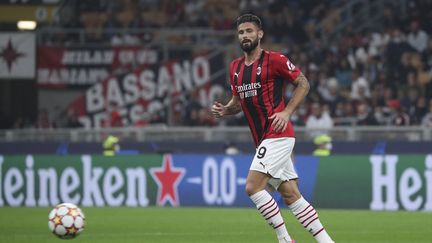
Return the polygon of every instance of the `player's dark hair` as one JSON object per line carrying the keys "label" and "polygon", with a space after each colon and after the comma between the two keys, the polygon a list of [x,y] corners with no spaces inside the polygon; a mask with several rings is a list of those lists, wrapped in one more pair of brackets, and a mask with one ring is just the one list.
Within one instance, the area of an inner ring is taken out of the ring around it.
{"label": "player's dark hair", "polygon": [[240,24],[248,22],[254,23],[259,29],[262,29],[262,24],[260,18],[255,15],[251,14],[243,14],[237,18],[236,22],[237,28]]}

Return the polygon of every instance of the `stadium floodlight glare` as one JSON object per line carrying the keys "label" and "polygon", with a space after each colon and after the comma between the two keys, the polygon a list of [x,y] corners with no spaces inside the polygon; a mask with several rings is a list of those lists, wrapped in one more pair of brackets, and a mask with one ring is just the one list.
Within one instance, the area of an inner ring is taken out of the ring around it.
{"label": "stadium floodlight glare", "polygon": [[17,26],[19,30],[34,30],[36,28],[37,24],[35,21],[21,20],[17,22]]}

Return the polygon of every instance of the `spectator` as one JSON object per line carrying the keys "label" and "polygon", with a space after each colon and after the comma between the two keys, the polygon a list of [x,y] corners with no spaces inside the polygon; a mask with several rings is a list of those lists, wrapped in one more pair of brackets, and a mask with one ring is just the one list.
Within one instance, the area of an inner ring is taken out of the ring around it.
{"label": "spectator", "polygon": [[[335,78],[331,78],[327,79],[324,72],[320,78],[317,90],[320,95],[320,96],[326,103],[330,103],[334,105],[334,103],[339,102],[341,98],[339,92],[339,86],[338,82]],[[332,112],[335,110],[331,108]]]}
{"label": "spectator", "polygon": [[426,50],[423,52],[422,57],[424,64],[425,62],[426,69],[431,70],[432,70],[432,38],[430,38],[428,42],[428,44]]}
{"label": "spectator", "polygon": [[70,128],[76,128],[83,127],[83,126],[78,120],[78,118],[73,109],[68,109],[66,115],[65,127]]}
{"label": "spectator", "polygon": [[398,100],[394,100],[389,105],[393,110],[393,114],[394,114],[391,120],[391,125],[400,126],[406,126],[410,125],[410,119],[409,115],[405,112],[405,110]]}
{"label": "spectator", "polygon": [[369,83],[365,78],[360,75],[360,71],[358,70],[354,70],[353,73],[353,81],[351,87],[351,91],[350,98],[353,100],[365,101],[367,99],[371,98],[371,93],[369,87]]}
{"label": "spectator", "polygon": [[340,86],[344,87],[350,87],[351,85],[352,70],[351,69],[348,62],[347,58],[342,58],[339,62],[337,67],[336,70],[336,78],[338,81]]}
{"label": "spectator", "polygon": [[293,113],[291,117],[291,122],[292,120],[293,125],[301,126],[305,126],[308,114],[307,106],[307,102],[304,102],[300,104],[296,111],[296,112]]}
{"label": "spectator", "polygon": [[401,105],[403,108],[407,113],[411,119],[411,123],[419,124],[420,120],[417,120],[416,114],[417,110],[416,112],[417,101],[420,96],[420,91],[415,87],[411,87],[406,90],[401,98]]}
{"label": "spectator", "polygon": [[427,101],[425,97],[419,97],[417,101],[416,102],[414,115],[415,119],[417,122],[417,124],[422,124],[422,120],[424,116],[428,113]]}
{"label": "spectator", "polygon": [[412,48],[416,50],[420,53],[421,53],[427,48],[428,40],[428,35],[424,30],[420,29],[420,25],[418,21],[412,21],[410,25],[410,31],[408,34],[408,42]]}
{"label": "spectator", "polygon": [[391,36],[391,38],[389,43],[387,46],[385,56],[387,62],[389,66],[389,74],[391,74],[398,71],[400,66],[400,61],[403,54],[403,53],[407,52],[411,52],[413,49],[410,45],[406,43],[405,37],[401,31],[400,29],[396,28],[392,31]]}
{"label": "spectator", "polygon": [[200,121],[200,110],[204,108],[203,107],[200,103],[198,99],[199,99],[199,95],[198,92],[193,92],[186,101],[187,103],[185,106],[184,121],[186,126],[195,126],[199,125]]}
{"label": "spectator", "polygon": [[36,128],[45,129],[49,128],[53,128],[55,127],[51,121],[49,115],[49,113],[47,109],[41,109],[38,113],[38,117],[36,123]]}
{"label": "spectator", "polygon": [[431,127],[432,129],[432,99],[430,100],[429,101],[429,109],[428,109],[429,111],[422,119],[421,125],[427,127]]}
{"label": "spectator", "polygon": [[327,133],[329,129],[333,127],[333,122],[328,112],[324,112],[322,106],[318,103],[316,102],[312,104],[311,109],[311,114],[307,119],[306,124],[306,128],[310,131],[309,134],[312,137]]}
{"label": "spectator", "polygon": [[367,103],[359,103],[356,108],[356,116],[357,122],[356,120],[356,125],[364,125],[362,126],[369,125],[378,125],[378,123],[373,114],[371,109],[368,105]]}

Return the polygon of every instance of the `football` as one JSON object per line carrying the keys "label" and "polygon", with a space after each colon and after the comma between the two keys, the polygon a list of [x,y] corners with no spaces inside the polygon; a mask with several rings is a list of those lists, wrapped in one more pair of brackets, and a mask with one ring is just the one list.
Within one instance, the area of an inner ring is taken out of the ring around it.
{"label": "football", "polygon": [[48,226],[51,232],[57,236],[62,239],[70,239],[74,238],[80,234],[84,230],[85,224],[85,216],[81,209],[75,205],[70,203],[63,203],[54,207],[51,211],[48,216]]}

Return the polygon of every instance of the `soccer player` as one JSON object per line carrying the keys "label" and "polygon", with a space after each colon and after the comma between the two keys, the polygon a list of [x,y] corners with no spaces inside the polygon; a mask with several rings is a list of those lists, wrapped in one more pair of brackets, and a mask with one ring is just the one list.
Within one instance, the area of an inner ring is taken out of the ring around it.
{"label": "soccer player", "polygon": [[[292,114],[307,94],[310,87],[308,81],[301,71],[292,64],[288,58],[279,53],[262,50],[260,46],[260,42],[264,34],[261,21],[257,16],[250,14],[244,14],[237,19],[237,33],[241,48],[245,52],[243,56],[231,62],[230,67],[230,81],[232,93],[232,99],[225,105],[215,102],[211,109],[214,116],[218,118],[228,115],[232,115],[243,111],[248,122],[256,147],[256,153],[250,167],[246,183],[246,191],[262,216],[274,230],[280,243],[294,242],[286,228],[277,203],[265,189],[268,183],[279,191],[283,199],[298,220],[313,236],[320,243],[329,243],[333,242],[320,221],[317,213],[313,206],[304,199],[299,191],[297,183],[298,176],[291,160],[291,155],[295,141],[293,127],[289,119]],[[289,102],[285,105],[284,91],[288,82],[296,86]]]}

